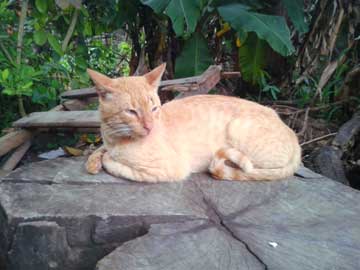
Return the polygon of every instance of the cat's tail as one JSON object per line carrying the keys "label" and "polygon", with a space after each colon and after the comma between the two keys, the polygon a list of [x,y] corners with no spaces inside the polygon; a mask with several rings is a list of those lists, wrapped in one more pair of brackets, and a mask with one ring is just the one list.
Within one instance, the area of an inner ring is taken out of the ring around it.
{"label": "cat's tail", "polygon": [[[217,155],[213,160],[209,168],[209,170],[216,179],[239,180],[278,180],[286,178],[293,175],[299,167],[301,162],[301,149],[299,145],[296,145],[292,156],[288,163],[284,167],[270,168],[259,168],[253,165],[251,161],[244,155],[240,155],[236,156],[232,155],[230,158],[224,156],[224,152],[222,151],[220,156]],[[233,161],[238,167],[230,166],[226,163],[227,159]]]}

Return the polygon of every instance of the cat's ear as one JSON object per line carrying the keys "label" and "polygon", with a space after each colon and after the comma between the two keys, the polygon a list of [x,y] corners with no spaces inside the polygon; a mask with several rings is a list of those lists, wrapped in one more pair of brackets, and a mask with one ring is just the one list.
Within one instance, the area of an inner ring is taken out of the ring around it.
{"label": "cat's ear", "polygon": [[157,89],[158,88],[163,74],[166,68],[166,63],[164,63],[154,69],[148,73],[144,75],[144,76],[149,84]]}
{"label": "cat's ear", "polygon": [[111,98],[112,94],[112,90],[110,86],[109,87],[110,84],[112,79],[96,71],[92,70],[88,68],[87,71],[87,72],[94,83],[95,85],[96,90],[101,100],[103,100]]}

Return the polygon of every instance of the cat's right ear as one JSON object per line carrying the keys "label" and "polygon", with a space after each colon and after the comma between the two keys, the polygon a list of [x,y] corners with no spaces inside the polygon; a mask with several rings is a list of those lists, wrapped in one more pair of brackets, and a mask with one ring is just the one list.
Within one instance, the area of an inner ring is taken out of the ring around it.
{"label": "cat's right ear", "polygon": [[100,100],[104,100],[111,99],[112,95],[112,90],[110,86],[111,80],[112,79],[96,71],[92,70],[88,68],[87,71],[92,81],[94,82],[96,90],[99,96]]}

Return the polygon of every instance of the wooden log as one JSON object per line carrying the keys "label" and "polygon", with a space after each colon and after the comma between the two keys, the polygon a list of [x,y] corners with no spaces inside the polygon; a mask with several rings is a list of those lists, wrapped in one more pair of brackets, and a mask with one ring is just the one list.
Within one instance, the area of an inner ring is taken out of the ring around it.
{"label": "wooden log", "polygon": [[14,149],[28,140],[30,140],[31,136],[31,132],[30,132],[26,130],[17,130],[11,132],[0,138],[0,156],[2,156],[7,153],[13,149]]}
{"label": "wooden log", "polygon": [[222,79],[235,78],[241,77],[241,73],[237,71],[233,72],[221,72],[221,77]]}
{"label": "wooden log", "polygon": [[[8,158],[4,164],[2,169],[0,169],[0,176],[15,168],[17,164],[21,159],[26,152],[31,146],[31,139],[33,134],[27,130],[22,129],[20,130],[16,130],[11,132],[0,138],[0,157],[4,155],[17,147],[19,148]],[[64,108],[62,104],[60,104],[51,109],[50,111],[59,112],[63,110]]]}
{"label": "wooden log", "polygon": [[12,154],[6,161],[3,165],[1,169],[1,171],[6,172],[12,171],[14,169],[30,147],[31,145],[31,140],[27,140],[27,141],[17,148]]}
{"label": "wooden log", "polygon": [[20,119],[12,124],[14,127],[29,128],[96,128],[100,127],[100,120],[99,116],[98,111],[49,111],[47,112],[38,112],[32,113],[28,116]]}
{"label": "wooden log", "polygon": [[90,87],[92,88],[86,88],[74,90],[70,90],[65,92],[61,94],[61,98],[71,99],[75,99],[80,98],[80,99],[92,97],[96,97],[97,95],[96,91],[94,87]]}
{"label": "wooden log", "polygon": [[207,94],[210,90],[214,88],[221,78],[221,67],[219,66],[210,66],[200,77],[197,83],[198,87],[197,89],[193,89],[194,91],[181,92],[179,95],[177,95],[175,99],[178,99],[190,96],[202,94]]}
{"label": "wooden log", "polygon": [[86,109],[87,105],[88,105],[86,101],[85,103],[85,100],[72,99],[70,100],[65,100],[62,104],[62,106],[66,109],[64,110],[73,111],[77,111]]}
{"label": "wooden log", "polygon": [[[159,88],[160,91],[176,91],[180,92],[197,91],[208,92],[218,83],[221,78],[221,66],[210,66],[202,75],[185,78],[179,79],[161,81]],[[71,99],[82,99],[97,96],[96,90],[93,86],[92,88],[87,88],[75,90],[65,91],[61,96],[62,98]],[[234,73],[232,74],[228,73],[224,73],[226,77],[236,77],[240,76],[240,73]]]}

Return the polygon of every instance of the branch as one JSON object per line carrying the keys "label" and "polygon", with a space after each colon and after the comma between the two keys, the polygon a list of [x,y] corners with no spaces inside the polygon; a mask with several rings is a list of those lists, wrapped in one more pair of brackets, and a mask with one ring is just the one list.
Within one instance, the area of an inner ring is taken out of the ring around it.
{"label": "branch", "polygon": [[12,65],[15,65],[14,61],[11,56],[9,52],[1,41],[0,39],[0,47],[4,53],[6,57]]}
{"label": "branch", "polygon": [[304,142],[300,144],[302,146],[313,143],[314,142],[319,141],[326,138],[334,136],[338,133],[336,132],[332,133],[331,133],[318,137],[308,141]]}
{"label": "branch", "polygon": [[308,124],[308,119],[310,108],[311,107],[307,107],[305,113],[304,119],[303,126],[301,130],[297,135],[300,136],[304,135],[306,131]]}
{"label": "branch", "polygon": [[69,26],[68,30],[62,44],[62,51],[65,52],[67,48],[69,42],[74,31],[76,24],[79,12],[78,9],[75,9],[75,10],[72,17],[71,22]]}
{"label": "branch", "polygon": [[19,25],[18,37],[17,44],[17,53],[16,64],[19,65],[21,64],[21,59],[23,40],[24,31],[24,27],[26,16],[26,14],[28,6],[28,0],[23,0],[21,6],[21,11]]}
{"label": "branch", "polygon": [[[19,27],[17,45],[17,55],[16,62],[17,66],[21,66],[21,58],[23,42],[24,31],[24,27],[28,6],[28,0],[23,0],[21,3],[21,11],[20,16]],[[24,107],[23,100],[21,95],[18,95],[18,100],[19,112],[22,117],[26,116],[26,113]]]}

